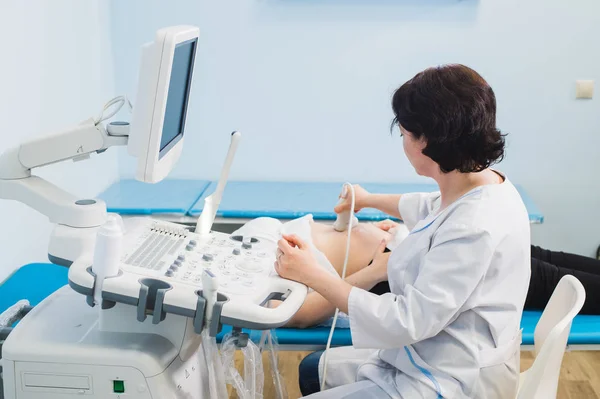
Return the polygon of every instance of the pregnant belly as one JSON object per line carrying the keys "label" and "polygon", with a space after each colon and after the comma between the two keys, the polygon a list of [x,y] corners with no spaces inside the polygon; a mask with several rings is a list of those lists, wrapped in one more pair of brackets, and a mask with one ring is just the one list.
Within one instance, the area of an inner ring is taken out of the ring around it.
{"label": "pregnant belly", "polygon": [[[390,234],[381,230],[370,223],[360,223],[351,230],[350,252],[346,276],[348,276],[365,267],[371,262],[381,240],[390,238]],[[341,276],[345,255],[348,231],[340,232],[333,229],[332,225],[317,222],[313,222],[311,232],[314,244],[328,259],[336,269]]]}

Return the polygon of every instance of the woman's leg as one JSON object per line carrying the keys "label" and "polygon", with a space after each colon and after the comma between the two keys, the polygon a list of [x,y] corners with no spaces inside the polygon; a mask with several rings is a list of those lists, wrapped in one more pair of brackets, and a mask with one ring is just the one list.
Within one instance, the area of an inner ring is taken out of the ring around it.
{"label": "woman's leg", "polygon": [[585,272],[600,275],[600,260],[594,258],[568,253],[557,251],[552,251],[536,246],[531,245],[531,257],[557,266],[563,268]]}
{"label": "woman's leg", "polygon": [[525,310],[543,310],[547,304],[556,286],[562,277],[566,275],[572,275],[580,281],[586,290],[586,299],[583,307],[580,313],[585,314],[593,314],[600,315],[600,274],[586,273],[588,272],[558,266],[536,258],[531,258],[531,279],[525,305]]}
{"label": "woman's leg", "polygon": [[299,366],[299,382],[300,390],[303,396],[306,396],[320,391],[319,368],[319,361],[324,351],[320,351],[314,352],[303,359]]}
{"label": "woman's leg", "polygon": [[[362,364],[374,355],[378,351],[370,349],[357,349],[351,346],[344,346],[342,347],[330,348],[327,354],[327,371],[326,380],[324,386],[325,391],[329,391],[332,388],[356,382],[356,377],[358,370]],[[320,391],[321,385],[321,379],[324,373],[325,362],[324,351],[319,351],[311,354],[304,358],[299,367],[299,385],[303,396],[309,395]]]}

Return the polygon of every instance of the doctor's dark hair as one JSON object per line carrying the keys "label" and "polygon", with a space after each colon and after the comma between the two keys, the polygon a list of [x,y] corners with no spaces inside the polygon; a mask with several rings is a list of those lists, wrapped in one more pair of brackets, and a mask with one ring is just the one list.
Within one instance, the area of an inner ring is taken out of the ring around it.
{"label": "doctor's dark hair", "polygon": [[426,147],[421,152],[439,164],[441,171],[446,173],[456,170],[463,173],[479,172],[502,160],[504,156],[505,136],[496,127],[496,100],[493,90],[477,72],[463,65],[452,64],[427,69],[419,73],[399,88],[394,94],[392,100],[392,108],[395,115],[392,126],[398,125],[413,135],[415,139],[426,138]]}

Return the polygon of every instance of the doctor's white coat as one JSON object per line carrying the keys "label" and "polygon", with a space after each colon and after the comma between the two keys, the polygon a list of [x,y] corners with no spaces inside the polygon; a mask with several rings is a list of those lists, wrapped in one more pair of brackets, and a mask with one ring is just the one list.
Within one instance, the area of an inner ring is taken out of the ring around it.
{"label": "doctor's white coat", "polygon": [[349,299],[349,315],[353,347],[331,349],[326,387],[368,379],[394,398],[514,398],[518,387],[520,348],[520,320],[530,278],[530,226],[527,212],[518,191],[506,178],[502,184],[483,186],[472,190],[446,209],[439,212],[440,193],[402,195],[399,205],[400,214],[411,233],[391,254],[388,265],[388,275],[391,292],[381,296],[356,288],[352,289]]}

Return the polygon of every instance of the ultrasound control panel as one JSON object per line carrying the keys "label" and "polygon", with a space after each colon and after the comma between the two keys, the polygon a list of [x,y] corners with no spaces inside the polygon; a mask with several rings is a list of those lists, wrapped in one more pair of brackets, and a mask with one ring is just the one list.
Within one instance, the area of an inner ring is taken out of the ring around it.
{"label": "ultrasound control panel", "polygon": [[123,269],[134,272],[138,269],[143,269],[144,274],[151,273],[157,277],[161,276],[167,281],[171,280],[200,287],[203,271],[207,270],[219,278],[219,292],[238,294],[250,294],[263,276],[267,277],[272,273],[277,249],[272,243],[263,243],[257,238],[213,232],[206,236],[199,236],[177,225],[153,220],[149,225],[136,228],[132,236],[134,242],[130,242],[122,257]]}

